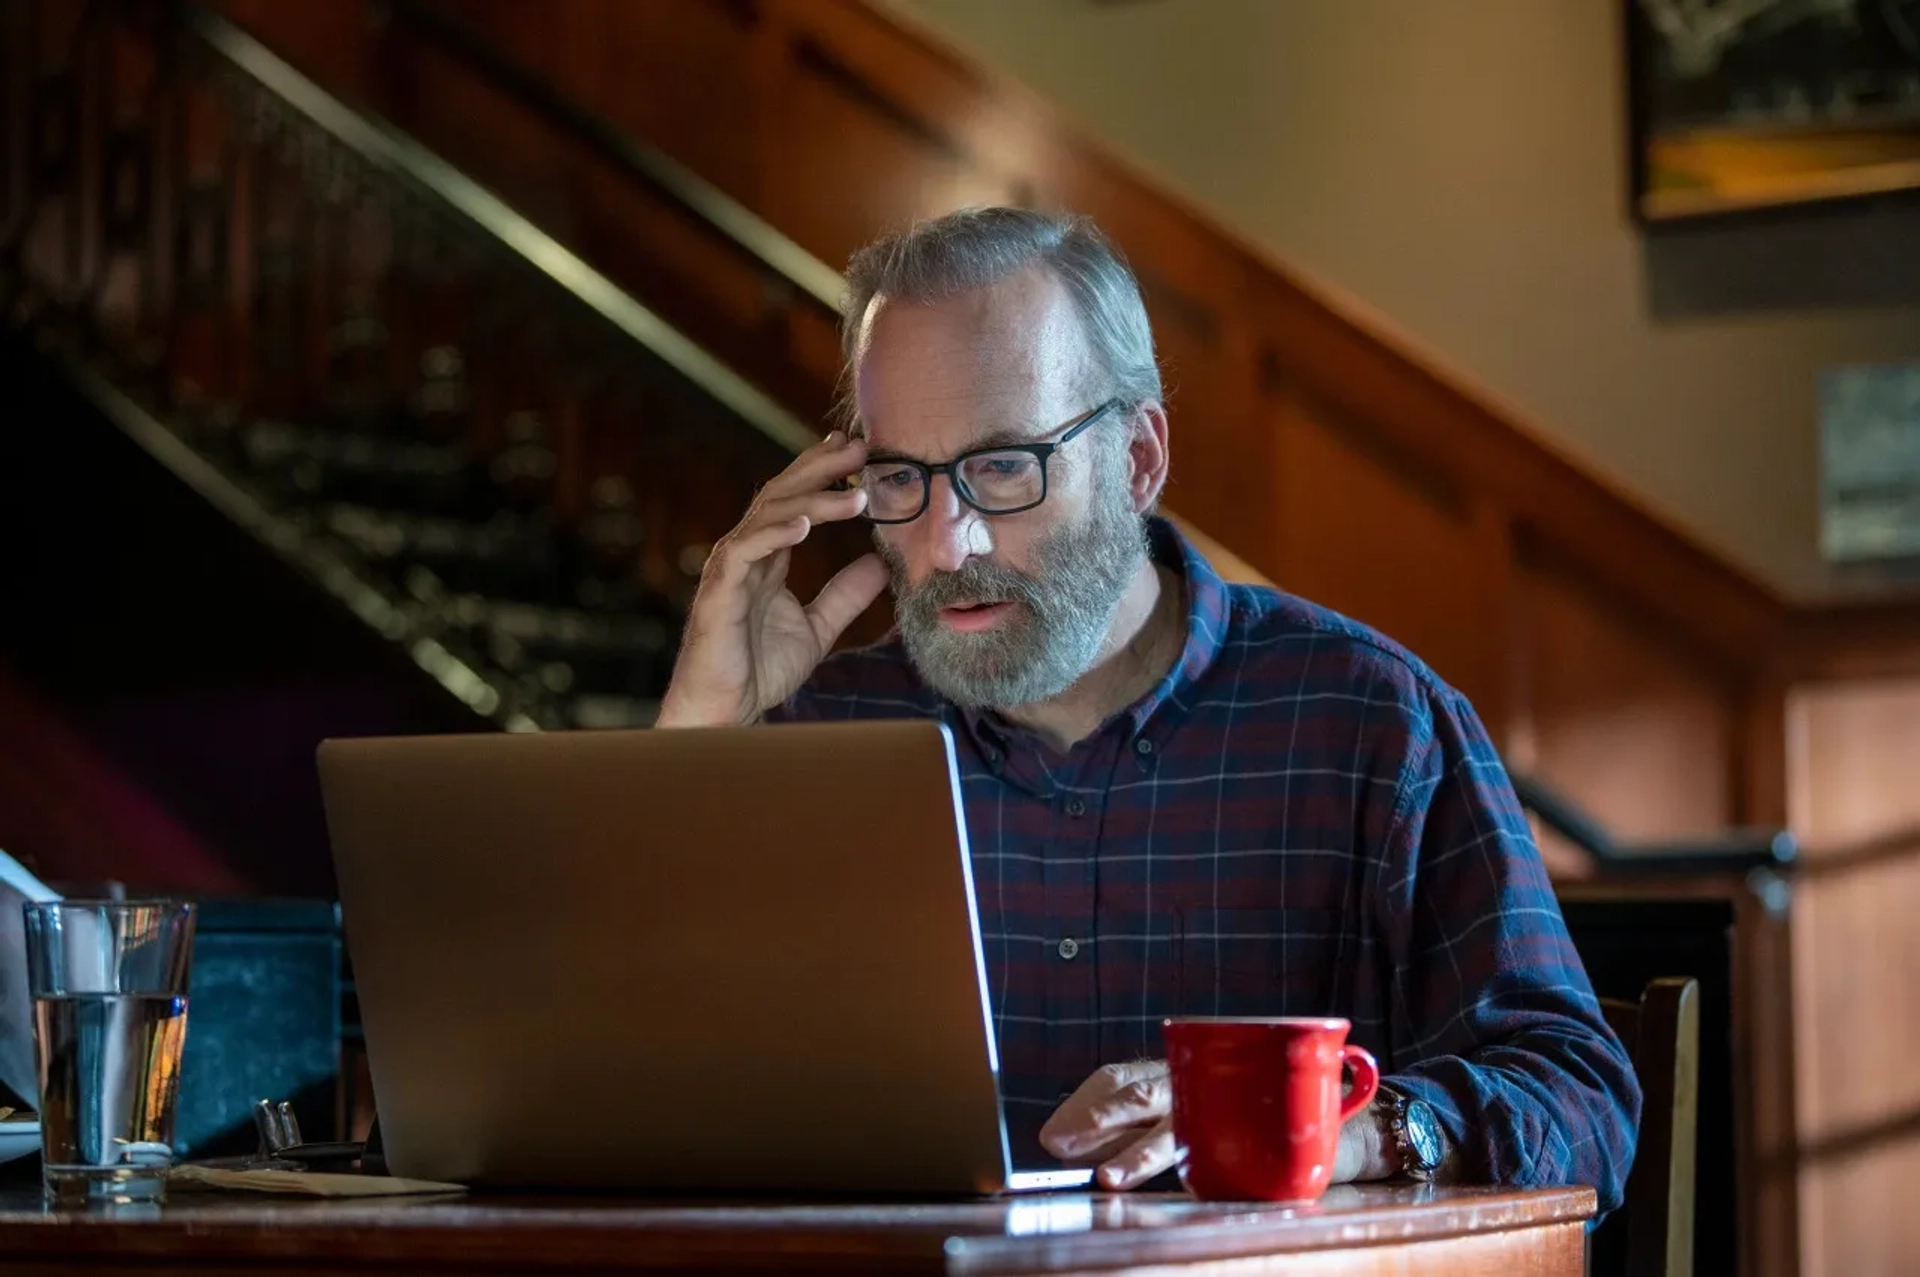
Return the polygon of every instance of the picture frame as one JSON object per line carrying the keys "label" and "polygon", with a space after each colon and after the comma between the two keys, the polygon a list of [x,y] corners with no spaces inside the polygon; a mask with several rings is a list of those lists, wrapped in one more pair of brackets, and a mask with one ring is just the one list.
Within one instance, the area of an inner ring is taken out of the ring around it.
{"label": "picture frame", "polygon": [[1633,215],[1643,223],[1658,223],[1920,189],[1920,0],[1622,0],[1626,21]]}
{"label": "picture frame", "polygon": [[1819,420],[1821,499],[1821,546],[1824,558],[1833,563],[1897,560],[1920,561],[1920,360],[1896,363],[1842,365],[1822,370],[1819,387]]}

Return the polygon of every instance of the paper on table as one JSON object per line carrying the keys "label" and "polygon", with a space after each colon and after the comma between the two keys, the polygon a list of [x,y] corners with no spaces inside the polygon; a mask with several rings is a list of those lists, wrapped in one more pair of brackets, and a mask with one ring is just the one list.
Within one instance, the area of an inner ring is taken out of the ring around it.
{"label": "paper on table", "polygon": [[48,887],[22,865],[4,852],[0,850],[0,885],[5,885],[26,899],[38,903],[42,903],[60,899],[59,894]]}
{"label": "paper on table", "polygon": [[24,926],[21,905],[27,901],[43,903],[60,897],[17,861],[0,850],[0,1084],[31,1106],[37,1103],[37,1075],[32,1036],[32,1014],[26,978]]}
{"label": "paper on table", "polygon": [[223,1190],[259,1192],[331,1198],[412,1195],[435,1193],[466,1193],[464,1185],[380,1176],[272,1170],[240,1170],[190,1165],[173,1167],[168,1174],[169,1187],[184,1190]]}

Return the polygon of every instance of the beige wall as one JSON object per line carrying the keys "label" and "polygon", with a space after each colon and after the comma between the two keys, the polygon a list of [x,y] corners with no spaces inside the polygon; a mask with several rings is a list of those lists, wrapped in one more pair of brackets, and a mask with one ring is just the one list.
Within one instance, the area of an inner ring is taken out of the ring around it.
{"label": "beige wall", "polygon": [[1538,422],[1556,440],[1762,575],[1797,593],[1831,588],[1817,553],[1816,372],[1833,362],[1920,358],[1920,198],[1645,234],[1626,215],[1620,0],[888,0],[897,8],[1043,93],[1110,143],[1294,266],[1353,295]]}

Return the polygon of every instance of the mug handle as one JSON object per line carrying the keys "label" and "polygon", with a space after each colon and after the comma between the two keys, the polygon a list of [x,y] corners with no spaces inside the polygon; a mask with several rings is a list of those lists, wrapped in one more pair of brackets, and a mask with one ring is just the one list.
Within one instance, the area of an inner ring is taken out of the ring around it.
{"label": "mug handle", "polygon": [[1360,1046],[1349,1044],[1342,1047],[1342,1062],[1352,1070],[1353,1078],[1352,1086],[1342,1103],[1339,1116],[1342,1124],[1370,1103],[1378,1090],[1380,1075],[1376,1060],[1369,1052]]}

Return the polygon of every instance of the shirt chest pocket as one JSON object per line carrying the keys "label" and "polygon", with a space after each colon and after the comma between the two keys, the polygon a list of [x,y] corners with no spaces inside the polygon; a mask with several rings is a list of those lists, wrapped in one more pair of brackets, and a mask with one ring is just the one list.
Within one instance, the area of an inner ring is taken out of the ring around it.
{"label": "shirt chest pocket", "polygon": [[1335,984],[1334,965],[1343,951],[1341,912],[1321,906],[1291,907],[1206,907],[1181,908],[1177,914],[1175,936],[1179,970],[1177,1014],[1227,1016],[1315,1016],[1331,1014],[1330,997]]}

